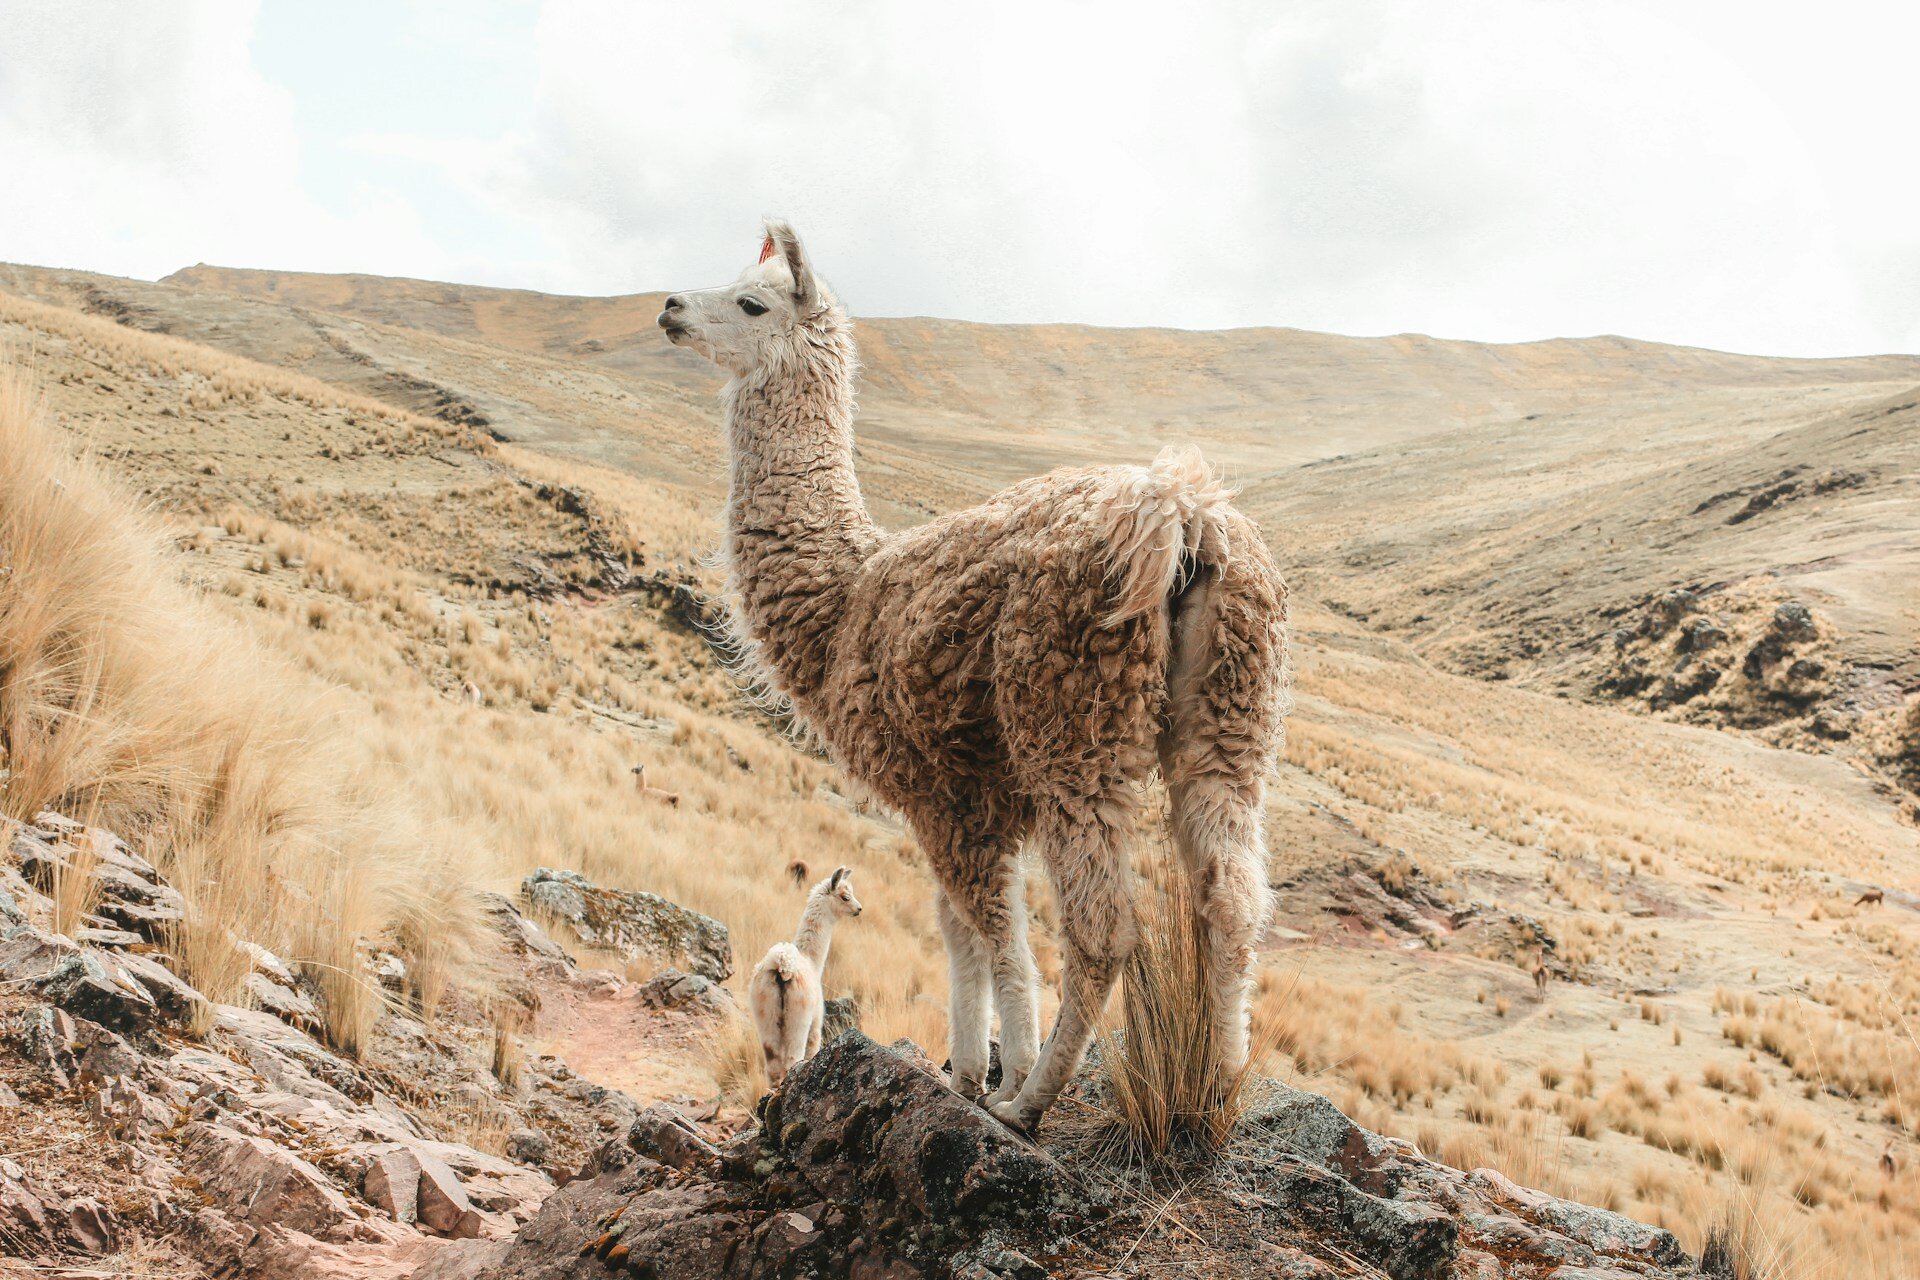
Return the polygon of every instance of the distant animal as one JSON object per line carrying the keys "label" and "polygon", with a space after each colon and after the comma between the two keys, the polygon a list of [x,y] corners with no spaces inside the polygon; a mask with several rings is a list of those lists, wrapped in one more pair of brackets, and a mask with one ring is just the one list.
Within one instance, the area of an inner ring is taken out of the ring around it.
{"label": "distant animal", "polygon": [[1878,1161],[1881,1172],[1887,1177],[1892,1178],[1898,1174],[1898,1162],[1892,1147],[1890,1143],[1883,1151]]}
{"label": "distant animal", "polygon": [[1531,974],[1534,984],[1539,991],[1544,992],[1548,985],[1550,974],[1543,962],[1537,962],[1533,968]]}
{"label": "distant animal", "polygon": [[1875,889],[1863,892],[1855,902],[1854,906],[1869,905],[1881,905],[1884,901],[1884,890]]}
{"label": "distant animal", "polygon": [[808,864],[803,860],[796,858],[787,863],[786,874],[793,882],[796,888],[804,887],[809,871]]}
{"label": "distant animal", "polygon": [[473,681],[465,681],[462,686],[463,695],[469,704],[475,706],[482,706],[484,701],[481,691]]}
{"label": "distant animal", "polygon": [[630,770],[636,780],[638,791],[644,798],[673,807],[678,807],[680,800],[679,793],[665,790],[649,786],[646,781],[644,764],[637,764]]}
{"label": "distant animal", "polygon": [[[1247,1063],[1249,995],[1257,945],[1272,913],[1261,818],[1264,781],[1281,745],[1285,710],[1287,593],[1259,533],[1192,447],[1165,448],[1150,466],[1065,467],[912,530],[885,532],[871,519],[855,475],[855,329],[788,224],[769,221],[758,260],[729,285],[667,296],[657,322],[672,343],[692,348],[732,374],[722,394],[730,452],[727,547],[731,612],[742,664],[824,743],[837,766],[907,820],[937,882],[936,913],[949,957],[951,1087],[968,1098],[981,1096],[994,1004],[1001,1016],[1003,1083],[986,1103],[1002,1122],[1030,1131],[1073,1075],[1137,938],[1130,856],[1144,783],[1158,766],[1167,786],[1174,846],[1195,889],[1195,914],[1208,939],[1212,1060],[1217,1079],[1231,1079]],[[1059,1016],[1042,1048],[1019,850],[1029,841],[1047,865],[1059,907],[1064,972]]]}
{"label": "distant animal", "polygon": [[793,941],[774,944],[755,968],[748,984],[748,1004],[760,1039],[769,1083],[777,1086],[795,1063],[819,1051],[824,1021],[824,976],[833,928],[839,918],[860,915],[862,906],[852,891],[851,870],[843,865],[811,890]]}

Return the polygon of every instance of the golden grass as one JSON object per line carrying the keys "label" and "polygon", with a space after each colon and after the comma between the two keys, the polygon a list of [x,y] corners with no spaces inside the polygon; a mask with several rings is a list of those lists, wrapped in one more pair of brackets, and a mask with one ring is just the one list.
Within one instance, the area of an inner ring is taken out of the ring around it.
{"label": "golden grass", "polygon": [[328,1005],[328,1030],[344,1049],[356,1046],[369,1016],[354,970],[353,940],[392,921],[397,907],[418,898],[423,848],[398,847],[378,834],[401,826],[370,790],[332,724],[325,689],[305,681],[178,586],[156,529],[94,469],[69,457],[42,419],[24,380],[9,374],[0,380],[0,542],[8,556],[0,582],[0,740],[9,770],[0,808],[23,821],[46,809],[81,811],[142,847],[170,874],[178,872],[190,917],[174,937],[184,974],[217,1000],[237,996],[236,968],[215,931],[232,930],[319,972],[338,994]]}
{"label": "golden grass", "polygon": [[1246,1108],[1252,1063],[1264,1056],[1265,1044],[1256,1044],[1248,1065],[1224,1078],[1214,1037],[1214,1007],[1207,971],[1210,946],[1187,875],[1171,863],[1171,850],[1162,850],[1141,882],[1140,941],[1124,968],[1120,1027],[1100,1036],[1102,1066],[1115,1139],[1133,1160],[1155,1162],[1177,1155],[1203,1155],[1219,1150]]}

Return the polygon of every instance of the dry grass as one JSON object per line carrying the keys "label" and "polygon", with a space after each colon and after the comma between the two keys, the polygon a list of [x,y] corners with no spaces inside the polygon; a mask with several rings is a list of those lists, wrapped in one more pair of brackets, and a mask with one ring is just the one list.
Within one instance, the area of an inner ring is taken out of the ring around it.
{"label": "dry grass", "polygon": [[1220,1149],[1246,1107],[1251,1063],[1264,1056],[1265,1045],[1256,1045],[1248,1066],[1223,1080],[1213,1029],[1214,1009],[1207,973],[1210,947],[1187,876],[1171,864],[1170,849],[1151,861],[1155,872],[1141,885],[1140,942],[1125,966],[1121,1027],[1100,1037],[1103,1071],[1117,1143],[1135,1160],[1160,1161],[1174,1155],[1206,1154]]}
{"label": "dry grass", "polygon": [[10,375],[0,383],[0,543],[8,557],[0,581],[0,741],[9,771],[1,804],[9,816],[25,820],[44,809],[82,811],[141,847],[181,883],[191,914],[174,939],[185,974],[215,999],[233,999],[244,976],[221,933],[232,930],[319,972],[331,992],[327,1028],[341,1048],[355,1048],[369,1020],[354,952],[357,939],[384,928],[420,893],[419,867],[429,849],[394,845],[377,834],[402,827],[354,770],[353,752],[336,736],[325,690],[300,677],[178,587],[156,530],[98,472],[68,456],[40,415],[25,381]]}
{"label": "dry grass", "polygon": [[744,1013],[736,1009],[725,1018],[721,1027],[709,1043],[707,1065],[720,1089],[723,1102],[751,1110],[770,1088],[765,1069],[765,1058],[756,1028]]}

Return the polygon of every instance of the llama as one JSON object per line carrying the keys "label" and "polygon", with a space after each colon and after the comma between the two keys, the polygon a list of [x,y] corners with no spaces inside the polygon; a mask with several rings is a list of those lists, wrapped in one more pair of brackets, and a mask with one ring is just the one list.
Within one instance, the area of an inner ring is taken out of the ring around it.
{"label": "llama", "polygon": [[803,860],[796,858],[787,863],[786,873],[793,883],[795,888],[804,888],[809,871],[808,864]]}
{"label": "llama", "polygon": [[644,764],[637,764],[629,770],[635,778],[638,791],[643,798],[677,808],[680,802],[679,793],[650,786],[646,781]]}
{"label": "llama", "polygon": [[824,1021],[824,972],[834,925],[840,916],[858,916],[863,908],[852,892],[850,868],[841,866],[811,890],[793,941],[774,944],[754,970],[748,987],[748,1001],[764,1053],[769,1084],[778,1085],[795,1063],[819,1051]]}
{"label": "llama", "polygon": [[[855,345],[852,325],[786,223],[769,222],[759,261],[730,285],[669,296],[657,321],[672,344],[690,347],[732,374],[723,393],[731,456],[727,549],[730,603],[744,661],[825,746],[838,767],[904,818],[927,856],[950,973],[951,1088],[980,1098],[994,1008],[1001,1020],[1003,1084],[985,1103],[1002,1122],[1030,1132],[1077,1068],[1137,934],[1128,853],[1144,783],[1158,766],[1168,788],[1174,837],[1209,943],[1210,1032],[1222,1080],[1245,1065],[1254,949],[1271,915],[1260,814],[1264,779],[1283,738],[1286,592],[1258,533],[1192,448],[1165,449],[1151,466],[1065,467],[908,532],[882,532],[867,513],[854,470]],[[1019,849],[1036,847],[1060,900],[1063,998],[1049,1039],[1041,1046]]]}
{"label": "llama", "polygon": [[1884,890],[1873,889],[1862,893],[1853,905],[1857,906],[1868,905],[1882,905],[1884,901]]}

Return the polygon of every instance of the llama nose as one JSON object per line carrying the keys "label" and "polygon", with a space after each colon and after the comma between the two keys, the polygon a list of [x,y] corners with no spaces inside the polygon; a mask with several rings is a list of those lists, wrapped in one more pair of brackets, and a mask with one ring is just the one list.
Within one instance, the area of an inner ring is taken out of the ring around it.
{"label": "llama nose", "polygon": [[663,306],[664,310],[669,312],[680,309],[684,306],[684,300],[678,295],[670,295],[665,300]]}

